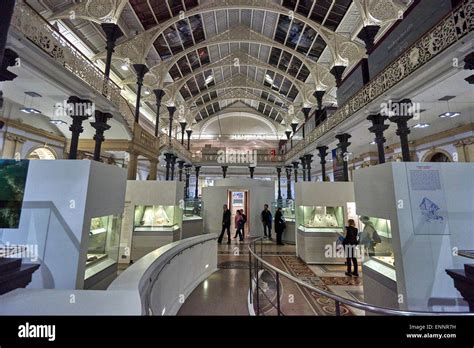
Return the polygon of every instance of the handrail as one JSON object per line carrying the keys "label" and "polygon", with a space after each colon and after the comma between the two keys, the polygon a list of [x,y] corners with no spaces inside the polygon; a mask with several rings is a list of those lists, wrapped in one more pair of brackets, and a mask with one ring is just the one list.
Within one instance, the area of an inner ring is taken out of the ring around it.
{"label": "handrail", "polygon": [[[119,275],[110,285],[106,291],[119,290],[138,291],[141,299],[142,311],[142,315],[151,315],[156,314],[151,312],[151,293],[154,285],[162,272],[171,262],[176,257],[182,255],[185,251],[199,245],[218,240],[216,234],[207,234],[185,239],[165,245],[145,255]],[[204,275],[215,270],[217,265],[209,265],[209,268],[205,270]]]}
{"label": "handrail", "polygon": [[252,245],[259,241],[263,241],[264,237],[259,237],[250,244],[248,248],[250,254],[252,255],[261,263],[278,274],[300,285],[325,297],[328,297],[336,302],[336,308],[340,302],[341,303],[353,308],[355,308],[377,314],[400,316],[474,316],[474,313],[468,312],[451,312],[417,311],[413,311],[401,310],[390,308],[373,305],[363,302],[357,302],[326,291],[315,287],[288,273],[272,265],[256,254],[252,249]]}
{"label": "handrail", "polygon": [[53,26],[26,2],[22,0],[18,2],[15,8],[12,20],[12,27],[27,38],[59,63],[82,80],[92,87],[116,106],[119,107],[121,100],[121,88],[114,82],[110,79],[106,78],[104,73],[86,56],[77,48]]}

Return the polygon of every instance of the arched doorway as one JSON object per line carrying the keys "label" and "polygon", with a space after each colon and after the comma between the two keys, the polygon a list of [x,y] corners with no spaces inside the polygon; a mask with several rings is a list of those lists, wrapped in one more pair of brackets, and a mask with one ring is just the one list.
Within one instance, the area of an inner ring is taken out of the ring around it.
{"label": "arched doorway", "polygon": [[434,150],[426,155],[424,161],[425,162],[429,162],[436,163],[434,162],[441,163],[452,162],[452,160],[450,156],[447,152],[440,150]]}
{"label": "arched doorway", "polygon": [[30,152],[26,157],[26,159],[31,160],[53,160],[57,159],[57,156],[53,150],[47,147],[38,147]]}

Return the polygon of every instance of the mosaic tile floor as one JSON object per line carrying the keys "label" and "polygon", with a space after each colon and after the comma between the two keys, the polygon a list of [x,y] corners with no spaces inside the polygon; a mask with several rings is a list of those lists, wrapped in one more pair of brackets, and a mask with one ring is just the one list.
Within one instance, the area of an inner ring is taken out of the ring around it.
{"label": "mosaic tile floor", "polygon": [[[249,274],[248,265],[249,259],[248,248],[250,240],[246,239],[243,243],[233,240],[231,245],[223,244],[218,246],[218,266],[219,270],[196,288],[183,305],[178,315],[248,315],[248,304]],[[296,256],[294,245],[277,246],[274,242],[266,241],[261,245],[256,246],[258,253],[262,252],[266,261],[279,268],[319,288],[353,300],[363,301],[363,277],[353,278],[345,276],[345,265],[307,265]],[[335,315],[335,305],[333,301],[316,293],[285,278],[281,278],[280,300],[282,315]],[[274,273],[267,270],[260,274],[262,292],[259,297],[260,315],[278,315],[274,306],[276,302],[276,283]],[[362,311],[341,306],[341,315],[365,315]]]}

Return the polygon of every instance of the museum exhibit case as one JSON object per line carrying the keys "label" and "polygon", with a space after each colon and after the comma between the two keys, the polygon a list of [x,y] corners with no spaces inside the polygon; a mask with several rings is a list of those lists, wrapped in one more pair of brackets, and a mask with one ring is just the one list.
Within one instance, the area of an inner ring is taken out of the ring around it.
{"label": "museum exhibit case", "polygon": [[[356,171],[354,176],[356,209],[360,217],[361,231],[360,237],[364,252],[362,265],[364,280],[364,298],[366,302],[382,306],[410,310],[447,311],[468,311],[467,305],[461,298],[445,271],[447,269],[463,268],[462,258],[452,250],[470,249],[474,248],[474,236],[471,231],[474,221],[474,165],[467,163],[388,163]],[[370,238],[375,230],[379,238]]]}
{"label": "museum exhibit case", "polygon": [[297,255],[307,263],[312,264],[343,264],[345,260],[344,256],[337,247],[337,240],[345,234],[345,229],[348,219],[354,219],[356,223],[356,228],[360,225],[359,220],[355,212],[354,185],[350,182],[303,182],[295,184],[296,209],[296,219],[295,228],[297,251]]}
{"label": "museum exhibit case", "polygon": [[124,207],[126,178],[127,174],[126,170],[115,166],[87,160],[30,160],[25,186],[22,210],[19,227],[12,229],[0,229],[1,244],[37,246],[37,260],[32,262],[42,264],[33,277],[29,288],[52,289],[104,289],[117,273],[117,258],[120,239],[120,222]]}
{"label": "museum exhibit case", "polygon": [[96,217],[91,219],[89,232],[86,262],[85,279],[88,279],[94,276],[111,265],[117,264],[118,260],[121,228],[121,215],[110,215],[108,216]]}
{"label": "museum exhibit case", "polygon": [[182,198],[184,190],[184,183],[173,181],[141,181],[129,180],[127,183],[124,214],[122,226],[122,237],[120,245],[120,263],[127,263],[137,260],[152,251],[166,244],[182,239],[182,233],[184,202]]}
{"label": "museum exhibit case", "polygon": [[[295,201],[288,199],[283,199],[281,200],[276,200],[271,203],[271,210],[273,219],[274,219],[277,208],[280,207],[282,208],[283,217],[286,222],[286,228],[283,233],[282,238],[283,242],[291,244],[296,244],[295,237],[295,223],[296,219],[295,212]],[[272,234],[274,227],[272,224]]]}
{"label": "museum exhibit case", "polygon": [[202,202],[202,198],[188,198],[184,200],[183,216],[182,239],[187,238],[202,234],[203,233]]}

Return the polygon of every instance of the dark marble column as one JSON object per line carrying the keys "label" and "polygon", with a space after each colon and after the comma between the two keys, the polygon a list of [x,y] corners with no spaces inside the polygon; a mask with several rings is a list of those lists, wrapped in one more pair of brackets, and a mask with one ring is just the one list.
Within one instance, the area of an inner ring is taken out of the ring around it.
{"label": "dark marble column", "polygon": [[189,193],[190,177],[192,165],[190,164],[186,164],[185,167],[185,198],[189,198]]}
{"label": "dark marble column", "polygon": [[184,145],[184,139],[185,129],[187,125],[187,122],[183,121],[185,122],[181,121],[183,122],[179,122],[181,127],[181,145],[185,146]]}
{"label": "dark marble column", "polygon": [[365,43],[366,49],[367,54],[370,54],[374,46],[374,44],[375,38],[381,27],[377,25],[368,25],[363,27],[357,36],[360,39]]}
{"label": "dark marble column", "polygon": [[109,113],[105,113],[95,110],[95,122],[91,122],[91,126],[96,130],[95,134],[93,138],[95,141],[94,158],[92,158],[96,161],[100,161],[101,149],[102,144],[105,139],[104,134],[106,130],[110,129],[111,126],[107,124],[108,120],[114,117]]}
{"label": "dark marble column", "polygon": [[187,131],[186,129],[187,137],[187,150],[190,151],[190,142],[191,136],[193,131],[189,129]]}
{"label": "dark marble column", "polygon": [[322,110],[323,108],[323,98],[326,92],[327,91],[321,90],[316,90],[313,95],[314,95],[317,101],[317,108],[318,110]]}
{"label": "dark marble column", "polygon": [[330,71],[331,74],[335,77],[337,86],[338,87],[340,86],[342,82],[342,78],[345,70],[346,70],[346,66],[338,65],[334,65]]}
{"label": "dark marble column", "polygon": [[319,146],[321,147],[317,147],[318,152],[318,157],[320,157],[320,161],[322,173],[322,181],[326,181],[326,159],[328,148],[327,146]]}
{"label": "dark marble column", "polygon": [[182,182],[183,178],[183,170],[185,162],[186,161],[180,160],[176,163],[178,163],[178,178],[179,182]]}
{"label": "dark marble column", "polygon": [[385,152],[384,145],[386,140],[384,136],[384,131],[388,129],[390,126],[383,123],[389,118],[387,116],[383,116],[379,114],[368,115],[367,120],[372,121],[372,126],[368,129],[370,132],[375,134],[375,141],[377,145],[378,154],[378,158],[379,164],[385,163]]}
{"label": "dark marble column", "polygon": [[6,46],[7,38],[15,5],[15,0],[2,0],[2,11],[0,23],[0,66],[2,66],[4,58],[4,54]]}
{"label": "dark marble column", "polygon": [[177,156],[173,155],[171,159],[171,178],[172,182],[174,180],[174,176],[175,172],[176,161],[178,158]]}
{"label": "dark marble column", "polygon": [[306,179],[306,174],[307,170],[306,165],[306,159],[303,155],[303,157],[300,157],[300,159],[302,166],[302,170],[303,180],[305,183]]}
{"label": "dark marble column", "polygon": [[408,121],[414,117],[412,109],[413,105],[410,99],[404,99],[399,102],[392,103],[392,107],[399,112],[395,112],[394,115],[389,117],[390,122],[397,124],[397,129],[396,134],[399,136],[400,140],[403,162],[411,162],[409,147],[408,136],[411,132],[408,126]]}
{"label": "dark marble column", "polygon": [[292,162],[294,173],[294,180],[296,184],[298,181],[298,174],[299,162]]}
{"label": "dark marble column", "polygon": [[292,199],[291,182],[291,176],[293,168],[292,166],[286,166],[285,169],[286,169],[287,187],[287,199]]}
{"label": "dark marble column", "polygon": [[141,98],[141,92],[143,84],[143,80],[145,75],[148,71],[148,69],[146,65],[142,64],[134,64],[133,67],[136,73],[137,77],[137,95],[135,111],[135,123],[139,123],[140,108]]}
{"label": "dark marble column", "polygon": [[106,48],[107,54],[106,58],[105,73],[104,72],[107,81],[109,79],[112,60],[112,56],[114,52],[116,41],[119,38],[123,35],[118,25],[114,23],[101,23],[102,30],[103,30],[106,36]]}
{"label": "dark marble column", "polygon": [[[68,99],[67,103],[70,108],[68,113],[72,119],[72,123],[69,129],[71,132],[71,139],[68,159],[77,159],[78,146],[80,135],[84,130],[82,125],[85,120],[92,116],[92,102],[80,98],[76,96],[72,96]],[[80,109],[82,113],[77,113]],[[90,105],[89,109],[85,106]],[[80,107],[77,106],[80,105]]]}
{"label": "dark marble column", "polygon": [[339,142],[337,145],[341,152],[343,157],[343,180],[347,182],[348,180],[349,182],[348,161],[348,155],[347,150],[351,143],[348,141],[351,137],[351,135],[346,133],[342,134],[335,135],[337,140],[338,138]]}
{"label": "dark marble column", "polygon": [[222,170],[222,174],[224,179],[226,178],[227,174],[228,166],[221,166]]}
{"label": "dark marble column", "polygon": [[[474,52],[472,52],[466,56],[464,60],[465,64],[464,66],[464,70],[474,70]],[[470,84],[474,84],[474,75],[471,75],[464,79]]]}
{"label": "dark marble column", "polygon": [[281,174],[282,168],[280,167],[278,167],[276,168],[277,172],[278,188],[278,200],[282,200],[281,185]]}
{"label": "dark marble column", "polygon": [[170,180],[170,172],[172,159],[174,155],[171,153],[166,153],[164,154],[166,163],[166,169],[165,180],[168,181]]}
{"label": "dark marble column", "polygon": [[309,154],[308,154],[304,156],[306,157],[305,158],[307,173],[307,181],[312,181],[311,174],[311,170],[312,170],[311,166],[313,155]]}
{"label": "dark marble column", "polygon": [[168,130],[169,142],[171,143],[172,136],[173,122],[174,114],[176,110],[176,107],[172,106],[170,106],[168,107],[169,115],[169,132]]}
{"label": "dark marble column", "polygon": [[156,105],[157,109],[156,113],[155,132],[155,137],[158,137],[159,135],[159,130],[160,112],[162,99],[165,94],[166,93],[162,90],[160,89],[156,89],[152,91],[154,92],[156,99]]}
{"label": "dark marble column", "polygon": [[15,66],[18,58],[19,58],[18,54],[14,51],[8,48],[4,50],[3,58],[3,62],[0,65],[0,82],[9,81],[15,80],[14,79],[18,76],[7,69],[11,67]]}
{"label": "dark marble column", "polygon": [[199,190],[199,174],[201,167],[199,166],[195,166],[196,183],[195,188],[195,198],[198,198]]}
{"label": "dark marble column", "polygon": [[250,174],[250,178],[253,179],[254,179],[254,177],[255,167],[249,167]]}

